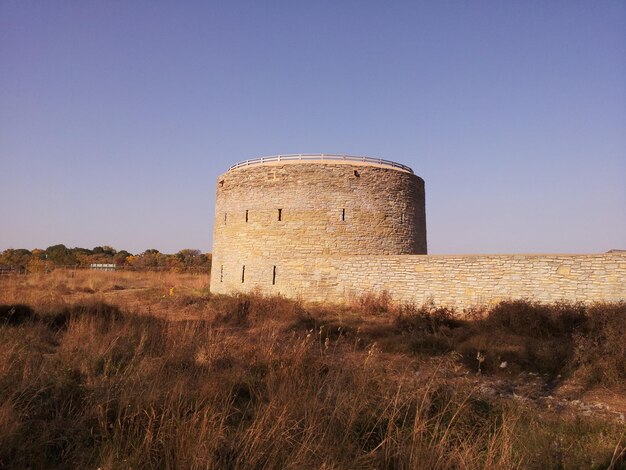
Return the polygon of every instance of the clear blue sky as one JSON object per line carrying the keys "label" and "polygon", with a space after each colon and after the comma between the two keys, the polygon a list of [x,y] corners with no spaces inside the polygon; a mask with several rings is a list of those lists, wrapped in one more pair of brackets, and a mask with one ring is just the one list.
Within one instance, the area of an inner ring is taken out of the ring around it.
{"label": "clear blue sky", "polygon": [[426,180],[428,244],[430,253],[602,252],[612,248],[626,248],[626,2],[620,1],[348,1],[177,2],[151,1],[0,1],[0,249],[46,247],[57,243],[86,247],[107,244],[136,253],[152,247],[168,253],[187,248],[211,249],[216,178],[232,164],[245,158],[282,153],[320,152],[378,156],[407,164]]}

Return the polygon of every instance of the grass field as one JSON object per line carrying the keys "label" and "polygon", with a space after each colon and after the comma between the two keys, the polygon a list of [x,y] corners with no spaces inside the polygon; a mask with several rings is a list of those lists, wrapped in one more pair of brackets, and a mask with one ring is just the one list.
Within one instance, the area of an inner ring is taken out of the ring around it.
{"label": "grass field", "polygon": [[506,302],[492,308],[460,313],[432,307],[397,305],[384,295],[367,295],[346,306],[325,306],[259,296],[210,296],[207,276],[160,273],[55,272],[45,275],[0,277],[0,468],[221,468],[323,469],[626,468],[626,304],[578,305],[540,305],[529,302]]}

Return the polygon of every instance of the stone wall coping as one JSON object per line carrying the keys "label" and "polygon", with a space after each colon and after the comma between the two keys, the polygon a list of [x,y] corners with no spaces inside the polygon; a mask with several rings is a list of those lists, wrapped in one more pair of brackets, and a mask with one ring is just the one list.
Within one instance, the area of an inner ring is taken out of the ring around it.
{"label": "stone wall coping", "polygon": [[325,255],[319,257],[326,258],[367,258],[388,259],[401,257],[402,258],[475,258],[500,257],[507,257],[511,258],[518,257],[522,258],[533,257],[605,257],[626,258],[626,253],[614,252],[609,253],[505,253],[483,254],[394,254],[357,254],[351,255],[347,254],[339,255]]}

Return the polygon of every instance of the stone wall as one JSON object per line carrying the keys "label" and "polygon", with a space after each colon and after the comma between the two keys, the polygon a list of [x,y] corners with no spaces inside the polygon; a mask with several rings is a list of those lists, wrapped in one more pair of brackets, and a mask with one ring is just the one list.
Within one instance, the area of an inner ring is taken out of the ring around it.
{"label": "stone wall", "polygon": [[[457,256],[451,255],[325,256],[307,259],[290,258],[276,265],[269,261],[258,260],[246,267],[246,276],[242,284],[240,277],[228,285],[230,291],[258,291],[311,301],[348,302],[364,293],[388,291],[394,300],[419,304],[431,301],[435,304],[459,308],[494,303],[507,299],[528,299],[544,302],[567,301],[571,302],[626,301],[626,253],[590,255],[477,255]],[[219,272],[214,272],[214,278],[219,282]],[[239,267],[232,266],[237,272]]]}
{"label": "stone wall", "polygon": [[512,299],[526,298],[544,302],[564,301],[581,302],[626,300],[626,253],[587,255],[500,255],[426,256],[425,196],[423,180],[408,171],[384,165],[322,161],[298,162],[279,162],[245,166],[228,171],[218,179],[217,189],[211,287],[213,293],[226,293],[257,290],[263,293],[299,297],[309,301],[346,302],[366,293],[388,291],[395,301],[422,303],[431,301],[436,304],[460,308]]}

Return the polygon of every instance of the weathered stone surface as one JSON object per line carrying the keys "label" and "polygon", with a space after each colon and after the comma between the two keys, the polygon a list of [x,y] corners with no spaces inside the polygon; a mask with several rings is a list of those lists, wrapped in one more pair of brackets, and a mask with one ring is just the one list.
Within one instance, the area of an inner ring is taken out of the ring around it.
{"label": "weathered stone surface", "polygon": [[626,300],[626,252],[589,255],[426,255],[426,239],[423,179],[405,171],[377,166],[325,163],[320,162],[259,165],[230,170],[218,179],[211,291],[218,293],[256,290],[314,301],[345,302],[366,292],[387,290],[395,300],[420,303],[432,301],[436,304],[460,308],[522,298],[545,302],[564,301],[585,302]]}
{"label": "weathered stone surface", "polygon": [[[262,278],[248,288],[258,287],[261,291],[316,301],[345,302],[366,292],[387,290],[395,300],[420,304],[431,301],[438,305],[461,308],[492,303],[507,299],[527,299],[544,302],[567,301],[573,302],[618,301],[626,300],[626,269],[606,269],[609,263],[626,260],[626,255],[616,254],[589,255],[389,255],[320,257],[313,262],[293,259],[284,261],[275,285],[264,283],[263,269],[259,269]],[[571,272],[567,277],[556,272],[563,263],[571,267]],[[324,280],[318,276],[321,271],[337,273]],[[584,267],[583,262],[593,260],[598,267]],[[245,286],[239,285],[237,291]]]}
{"label": "weathered stone surface", "polygon": [[[280,271],[283,261],[297,258],[304,261],[324,256],[368,254],[426,254],[426,241],[424,183],[422,179],[406,171],[377,165],[316,162],[255,165],[232,170],[218,177],[213,250],[213,265],[220,267],[221,277],[213,277],[211,289],[215,292],[227,292],[262,275],[257,265],[262,261]],[[242,283],[243,265],[246,272]]]}

